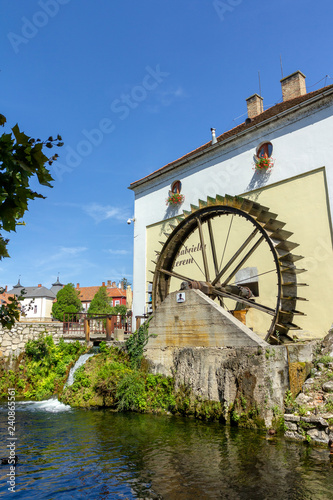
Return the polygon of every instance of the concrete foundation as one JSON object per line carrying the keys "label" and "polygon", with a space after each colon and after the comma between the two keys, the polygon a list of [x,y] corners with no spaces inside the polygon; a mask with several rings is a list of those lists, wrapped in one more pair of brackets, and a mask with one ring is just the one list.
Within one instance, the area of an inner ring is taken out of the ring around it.
{"label": "concrete foundation", "polygon": [[[176,388],[182,385],[190,387],[194,395],[207,399],[220,402],[225,406],[229,408],[240,403],[245,403],[247,409],[254,407],[258,408],[266,426],[270,426],[277,409],[283,412],[285,392],[291,388],[295,394],[309,373],[316,342],[305,344],[292,344],[287,346],[245,347],[234,348],[212,347],[208,348],[202,347],[148,347],[145,351],[144,356],[149,362],[151,372],[175,377]],[[301,367],[296,378],[294,374],[297,367]]]}
{"label": "concrete foundation", "polygon": [[187,290],[181,293],[177,292],[170,293],[156,311],[149,325],[149,333],[158,336],[149,339],[148,348],[180,347],[192,346],[197,347],[251,347],[260,346],[264,347],[268,345],[265,341],[207,296],[199,290]]}

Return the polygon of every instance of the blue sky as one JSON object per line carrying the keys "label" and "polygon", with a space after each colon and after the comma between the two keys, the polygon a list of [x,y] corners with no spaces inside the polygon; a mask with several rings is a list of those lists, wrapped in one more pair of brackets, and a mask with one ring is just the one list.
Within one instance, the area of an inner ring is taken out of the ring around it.
{"label": "blue sky", "polygon": [[24,220],[26,224],[10,235],[9,251],[11,258],[0,261],[0,284],[12,287],[20,275],[23,286],[51,285],[60,273],[61,283],[79,283],[83,286],[98,285],[107,280],[132,279],[133,243],[133,227],[125,222],[133,215],[134,195],[127,188],[129,184],[210,140],[210,128],[215,126],[217,136],[246,119],[246,98],[258,91],[258,70],[265,109],[281,101],[281,54],[284,77],[299,69],[305,74],[308,92],[333,83],[332,52],[332,23],[333,5],[329,0],[282,0],[269,2],[262,0],[171,0],[160,2],[153,0],[94,1],[88,0],[1,0],[0,30],[2,53],[0,66],[1,106],[0,112],[6,116],[8,125],[18,123],[23,131],[34,137],[46,138],[60,133],[66,145],[59,150],[60,160],[50,169],[54,178],[53,189],[40,188],[47,199],[32,201]]}

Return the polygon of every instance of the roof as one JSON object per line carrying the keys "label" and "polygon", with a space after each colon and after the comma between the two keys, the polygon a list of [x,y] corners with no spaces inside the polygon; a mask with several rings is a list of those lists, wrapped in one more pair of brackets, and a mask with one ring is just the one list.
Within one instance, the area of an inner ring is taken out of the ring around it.
{"label": "roof", "polygon": [[24,300],[26,298],[35,298],[42,297],[49,298],[53,300],[56,296],[52,291],[47,288],[43,286],[39,287],[38,286],[35,286],[31,287],[23,287],[23,290],[25,290],[25,292],[23,296]]}
{"label": "roof", "polygon": [[[75,289],[80,292],[79,297],[82,303],[83,302],[92,301],[95,295],[101,287],[99,286],[93,286],[89,287],[85,287],[77,288]],[[122,290],[118,288],[107,288],[106,286],[107,293],[110,298],[120,298],[122,297],[126,298],[126,290]]]}
{"label": "roof", "polygon": [[5,292],[1,294],[0,295],[0,305],[6,304],[10,301],[9,300],[10,297],[14,297],[14,295],[10,293]]}
{"label": "roof", "polygon": [[57,281],[54,283],[52,285],[50,290],[56,295],[57,295],[58,291],[62,289],[64,285],[60,283],[59,278],[60,277],[57,277]]}
{"label": "roof", "polygon": [[33,298],[44,297],[52,299],[54,299],[57,295],[47,288],[43,286],[29,286],[31,287],[22,286],[19,280],[18,284],[13,287],[13,289],[8,292],[8,294],[12,294],[18,297],[21,293],[23,289],[24,291],[23,298]]}
{"label": "roof", "polygon": [[[320,89],[292,99],[277,104],[269,108],[265,111],[255,117],[248,123],[244,122],[217,137],[217,143],[223,143],[225,141],[236,136],[240,133],[251,129],[261,123],[276,116],[285,111],[290,110],[295,107],[310,100],[315,97],[324,97],[328,91],[333,90],[333,84]],[[212,142],[210,141],[174,161],[165,165],[157,170],[146,176],[130,184],[129,189],[134,189],[138,186],[162,174],[167,171],[177,167],[183,162],[191,159],[199,153],[204,152],[212,146]],[[216,148],[217,144],[214,145]]]}

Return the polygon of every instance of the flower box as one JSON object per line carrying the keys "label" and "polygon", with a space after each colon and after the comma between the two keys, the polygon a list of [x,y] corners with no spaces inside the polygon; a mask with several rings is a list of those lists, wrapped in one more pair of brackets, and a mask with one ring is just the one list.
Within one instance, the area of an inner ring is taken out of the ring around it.
{"label": "flower box", "polygon": [[266,171],[264,172],[270,171],[274,164],[274,160],[271,158],[265,156],[263,157],[259,157],[255,162],[255,170],[260,171]]}
{"label": "flower box", "polygon": [[170,206],[175,206],[180,205],[184,202],[185,198],[185,196],[179,193],[170,193],[169,196],[166,201],[166,204]]}

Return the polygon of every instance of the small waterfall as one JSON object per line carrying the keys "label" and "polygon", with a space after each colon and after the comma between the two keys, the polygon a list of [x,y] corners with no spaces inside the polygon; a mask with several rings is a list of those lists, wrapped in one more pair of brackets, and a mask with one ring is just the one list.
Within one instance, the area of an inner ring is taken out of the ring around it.
{"label": "small waterfall", "polygon": [[95,355],[96,353],[92,352],[94,353],[90,353],[82,355],[79,358],[76,362],[74,366],[70,369],[69,375],[67,381],[65,385],[67,386],[71,386],[73,384],[74,380],[74,374],[78,368],[79,368],[83,365],[84,365],[88,358],[89,358]]}
{"label": "small waterfall", "polygon": [[56,398],[49,398],[51,399],[40,401],[24,401],[16,403],[17,411],[23,410],[27,410],[35,412],[41,412],[39,411],[46,412],[57,413],[69,411],[72,409],[71,406],[63,404]]}

